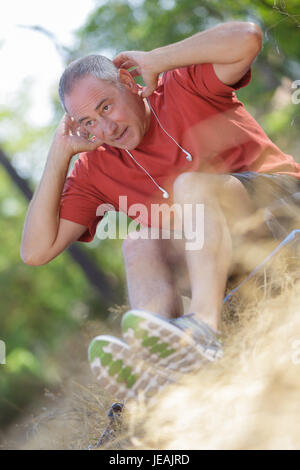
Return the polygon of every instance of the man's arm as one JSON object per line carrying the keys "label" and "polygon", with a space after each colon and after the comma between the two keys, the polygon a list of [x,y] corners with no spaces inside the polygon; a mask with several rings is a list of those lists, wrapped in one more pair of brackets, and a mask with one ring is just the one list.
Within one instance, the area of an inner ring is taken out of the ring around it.
{"label": "man's arm", "polygon": [[129,68],[136,65],[137,69],[132,76],[142,74],[146,85],[143,96],[149,96],[157,86],[157,82],[159,73],[193,64],[212,63],[219,79],[225,84],[232,85],[238,82],[246,72],[261,49],[262,43],[262,32],[258,25],[248,22],[228,22],[196,34],[182,41],[147,52],[133,51],[127,51],[119,54],[114,60],[115,66]]}
{"label": "man's arm", "polygon": [[73,155],[83,151],[94,150],[102,143],[98,141],[89,142],[86,135],[78,136],[75,128],[76,124],[65,114],[58,127],[51,146],[41,181],[33,196],[28,209],[23,230],[20,254],[23,261],[27,264],[35,266],[41,265],[48,262],[56,256],[68,246],[79,238],[86,229],[83,225],[62,219],[59,219],[59,209],[60,201],[70,161]]}

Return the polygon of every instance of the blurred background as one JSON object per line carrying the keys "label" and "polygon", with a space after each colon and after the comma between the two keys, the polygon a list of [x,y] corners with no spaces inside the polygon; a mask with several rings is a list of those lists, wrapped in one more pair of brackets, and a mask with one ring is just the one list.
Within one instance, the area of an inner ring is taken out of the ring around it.
{"label": "blurred background", "polygon": [[[63,373],[62,358],[66,353],[66,342],[81,341],[81,329],[86,323],[100,320],[112,324],[118,316],[112,313],[115,306],[126,303],[125,273],[122,261],[121,240],[100,240],[96,237],[90,244],[76,243],[48,265],[37,267],[27,266],[22,262],[19,252],[23,225],[29,201],[41,177],[54,130],[63,113],[58,100],[58,80],[65,67],[70,61],[89,53],[100,53],[112,58],[123,49],[148,50],[177,41],[221,22],[232,20],[257,21],[264,33],[263,49],[254,64],[251,85],[238,92],[238,96],[274,142],[284,151],[300,162],[300,143],[297,132],[300,122],[300,104],[292,103],[293,82],[300,79],[300,5],[298,0],[281,1],[267,0],[208,0],[87,0],[78,3],[73,0],[28,1],[10,0],[2,11],[0,19],[0,62],[1,66],[0,109],[0,297],[1,306],[0,339],[6,343],[6,364],[0,365],[0,441],[8,426],[19,420],[30,406],[49,390],[55,390],[61,384]],[[77,157],[70,162],[70,170]],[[94,330],[90,337],[100,333]]]}

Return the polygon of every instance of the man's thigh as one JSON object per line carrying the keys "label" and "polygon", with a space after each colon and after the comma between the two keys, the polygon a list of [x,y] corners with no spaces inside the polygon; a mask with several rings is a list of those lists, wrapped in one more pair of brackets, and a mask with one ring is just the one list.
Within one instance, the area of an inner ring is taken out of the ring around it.
{"label": "man's thigh", "polygon": [[262,214],[265,224],[267,236],[277,239],[281,239],[288,235],[292,229],[299,227],[300,217],[300,180],[290,176],[282,174],[269,174],[249,172],[243,173],[233,173],[232,175],[241,182],[247,191],[256,211]]}

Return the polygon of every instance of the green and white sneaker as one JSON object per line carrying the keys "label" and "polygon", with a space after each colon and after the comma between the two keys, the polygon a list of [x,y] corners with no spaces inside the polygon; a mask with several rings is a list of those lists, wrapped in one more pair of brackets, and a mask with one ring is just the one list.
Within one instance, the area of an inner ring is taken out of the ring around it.
{"label": "green and white sneaker", "polygon": [[175,325],[187,334],[191,336],[195,342],[197,348],[205,358],[209,361],[214,361],[221,358],[223,355],[223,347],[222,343],[219,338],[221,334],[220,332],[213,329],[206,323],[201,320],[193,313],[189,313],[175,319],[169,321]]}
{"label": "green and white sneaker", "polygon": [[[125,313],[122,319],[122,334],[127,344],[140,355],[145,362],[154,364],[158,370],[172,371],[182,374],[194,371],[205,363],[213,361],[222,355],[222,349],[219,342],[213,343],[212,338],[208,338],[205,345],[203,339],[199,343],[200,333],[199,331],[200,327],[197,321],[197,330],[189,315],[185,315],[188,324],[184,325],[183,316],[181,323],[177,325],[176,322],[180,319],[168,320],[161,316],[144,310],[135,309]],[[209,332],[202,328],[201,330],[202,336]],[[208,326],[204,324],[207,328],[213,332]]]}
{"label": "green and white sneaker", "polygon": [[88,351],[89,362],[93,373],[96,377],[101,386],[109,392],[113,398],[120,400],[135,398],[141,393],[147,398],[151,397],[172,381],[168,375],[156,371],[149,364],[145,364],[130,346],[120,339],[109,335],[96,336],[91,342]]}

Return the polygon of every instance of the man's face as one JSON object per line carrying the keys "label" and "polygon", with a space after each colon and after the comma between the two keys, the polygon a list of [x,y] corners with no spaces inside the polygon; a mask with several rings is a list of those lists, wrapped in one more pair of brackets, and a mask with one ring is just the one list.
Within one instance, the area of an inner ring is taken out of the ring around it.
{"label": "man's face", "polygon": [[138,88],[129,72],[122,70],[120,73],[120,80],[123,86],[119,87],[116,85],[92,76],[86,76],[76,82],[70,94],[65,96],[65,106],[69,115],[75,119],[81,130],[85,130],[90,134],[100,139],[103,143],[111,146],[130,150],[136,148],[142,140],[149,127],[150,116],[147,112],[143,101],[138,94]]}

